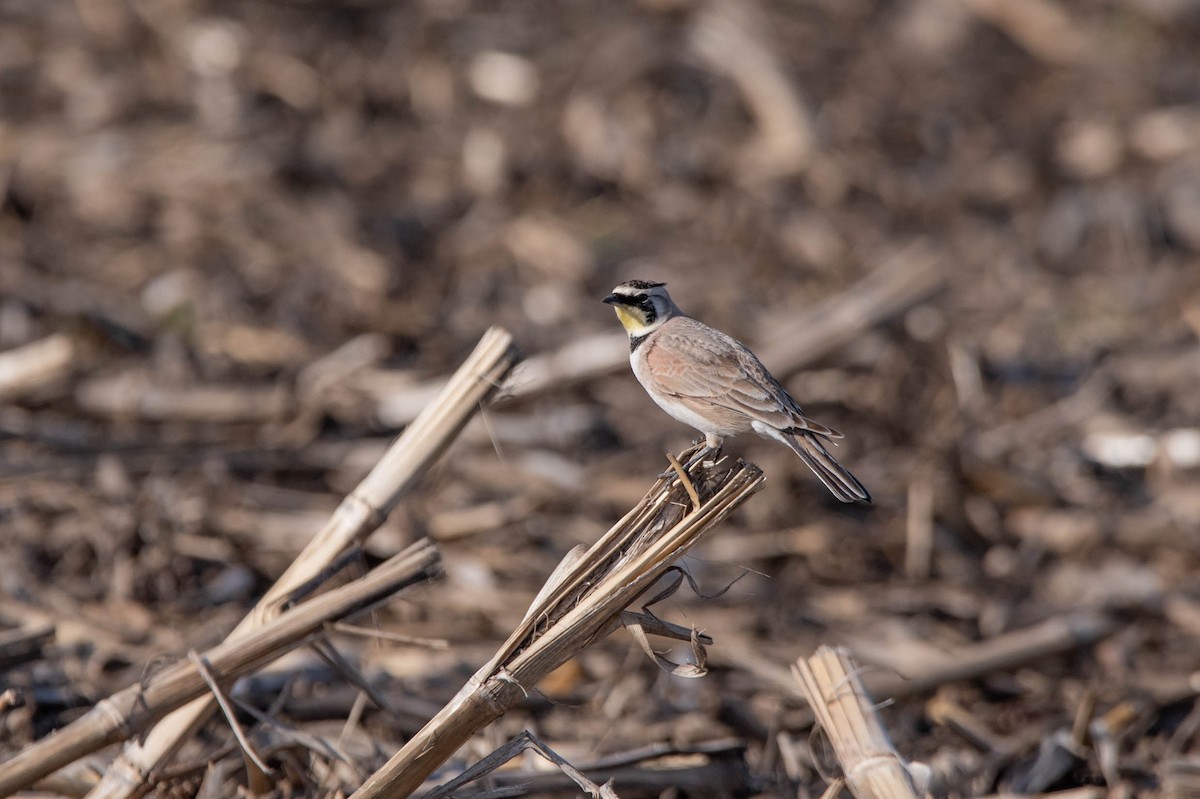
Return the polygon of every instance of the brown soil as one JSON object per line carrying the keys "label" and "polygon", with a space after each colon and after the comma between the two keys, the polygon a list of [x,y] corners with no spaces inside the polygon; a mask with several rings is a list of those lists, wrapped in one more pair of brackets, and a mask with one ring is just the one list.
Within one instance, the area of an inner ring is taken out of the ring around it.
{"label": "brown soil", "polygon": [[[788,677],[788,665],[823,644],[848,646],[862,663],[919,680],[980,645],[1049,621],[1096,625],[1094,633],[902,695],[882,713],[900,752],[933,767],[936,791],[960,796],[1105,786],[1119,796],[1200,791],[1198,679],[1200,612],[1200,12],[1189,2],[1014,0],[796,3],[646,0],[637,3],[136,1],[17,2],[0,3],[0,356],[51,339],[21,381],[0,370],[0,622],[1,752],[12,754],[171,660],[219,641],[277,577],[409,417],[384,403],[454,369],[489,325],[508,328],[528,356],[619,330],[602,298],[618,280],[665,279],[685,310],[753,345],[771,366],[789,357],[788,323],[825,301],[851,303],[867,276],[919,254],[939,264],[940,287],[778,374],[812,416],[847,434],[836,453],[874,493],[872,508],[839,505],[785,448],[748,438],[726,448],[762,466],[768,487],[708,538],[686,565],[707,594],[743,577],[718,599],[675,595],[656,612],[712,634],[709,675],[694,681],[666,676],[621,631],[572,662],[460,754],[468,764],[526,728],[577,766],[645,745],[722,747],[634,765],[613,786],[619,794],[818,796],[836,767]],[[638,499],[694,433],[662,415],[622,367],[490,408],[372,539],[367,565],[425,533],[440,541],[448,579],[359,623],[449,642],[443,649],[332,639],[398,709],[398,718],[369,705],[344,742],[352,764],[336,768],[280,730],[243,717],[276,769],[278,795],[323,796],[354,788],[491,656],[565,551],[597,536]],[[247,684],[242,698],[295,728],[337,739],[358,693],[329,663],[303,652]],[[216,717],[166,769],[159,791],[190,796],[213,757],[227,763],[218,792],[246,781],[227,723]]]}

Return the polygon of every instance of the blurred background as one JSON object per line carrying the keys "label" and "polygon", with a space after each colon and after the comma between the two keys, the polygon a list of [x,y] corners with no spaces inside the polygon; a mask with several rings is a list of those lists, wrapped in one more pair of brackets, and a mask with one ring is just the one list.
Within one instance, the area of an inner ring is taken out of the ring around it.
{"label": "blurred background", "polygon": [[[15,750],[141,676],[148,663],[220,640],[492,324],[510,330],[531,362],[371,542],[377,557],[424,533],[441,542],[449,579],[383,615],[381,624],[450,642],[446,650],[345,645],[413,716],[407,725],[371,710],[363,720],[377,754],[390,752],[497,647],[565,550],[606,530],[695,435],[654,407],[628,371],[625,339],[602,296],[628,278],[664,280],[683,309],[753,346],[814,418],[847,434],[836,454],[874,493],[874,507],[842,507],[784,447],[746,438],[726,447],[764,468],[768,485],[688,559],[706,592],[746,575],[718,600],[674,596],[658,612],[714,635],[710,676],[690,682],[665,677],[620,633],[573,664],[491,732],[494,744],[527,727],[569,757],[584,759],[639,744],[732,741],[746,769],[697,793],[818,792],[821,754],[787,685],[787,664],[822,643],[845,645],[883,670],[917,677],[950,653],[1049,621],[1084,619],[1101,631],[1078,647],[1069,636],[1040,657],[914,693],[884,713],[903,753],[935,763],[947,788],[961,794],[1106,785],[1122,794],[1199,787],[1194,694],[1200,602],[1200,5],[1192,0],[777,0],[642,0],[638,2],[0,0],[0,617],[10,627],[46,620],[56,634],[4,675],[26,698],[4,716],[3,747]],[[355,694],[328,665],[314,660],[279,711],[295,722],[342,724]],[[1074,749],[1040,772],[1039,744],[1074,728]]]}

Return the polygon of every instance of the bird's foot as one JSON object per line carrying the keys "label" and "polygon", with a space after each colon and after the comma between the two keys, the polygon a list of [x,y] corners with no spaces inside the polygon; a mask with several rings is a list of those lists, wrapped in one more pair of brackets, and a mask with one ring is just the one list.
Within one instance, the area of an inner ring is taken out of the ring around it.
{"label": "bird's foot", "polygon": [[685,463],[685,467],[690,469],[697,464],[706,469],[710,469],[720,461],[722,448],[721,442],[718,438],[715,444],[706,439],[702,446],[699,440],[693,446],[694,451]]}

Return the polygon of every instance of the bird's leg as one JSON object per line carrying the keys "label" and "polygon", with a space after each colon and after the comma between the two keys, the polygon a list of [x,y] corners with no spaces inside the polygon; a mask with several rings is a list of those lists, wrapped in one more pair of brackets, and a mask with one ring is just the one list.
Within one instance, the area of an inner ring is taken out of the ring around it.
{"label": "bird's leg", "polygon": [[[686,466],[689,468],[698,463],[707,468],[711,468],[719,458],[723,438],[714,433],[705,433],[704,446],[688,459]],[[699,444],[699,439],[694,445]]]}
{"label": "bird's leg", "polygon": [[720,460],[722,444],[722,438],[714,433],[706,433],[706,446],[702,453],[710,456],[700,463],[705,468],[712,468]]}

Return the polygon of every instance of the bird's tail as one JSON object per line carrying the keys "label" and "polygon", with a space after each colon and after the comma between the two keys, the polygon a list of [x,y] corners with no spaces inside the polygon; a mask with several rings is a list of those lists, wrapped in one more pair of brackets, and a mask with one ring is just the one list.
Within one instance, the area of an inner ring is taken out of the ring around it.
{"label": "bird's tail", "polygon": [[808,432],[800,432],[794,435],[782,434],[781,438],[800,458],[832,493],[842,502],[850,503],[858,501],[871,503],[871,496],[864,486],[826,450],[816,435]]}

